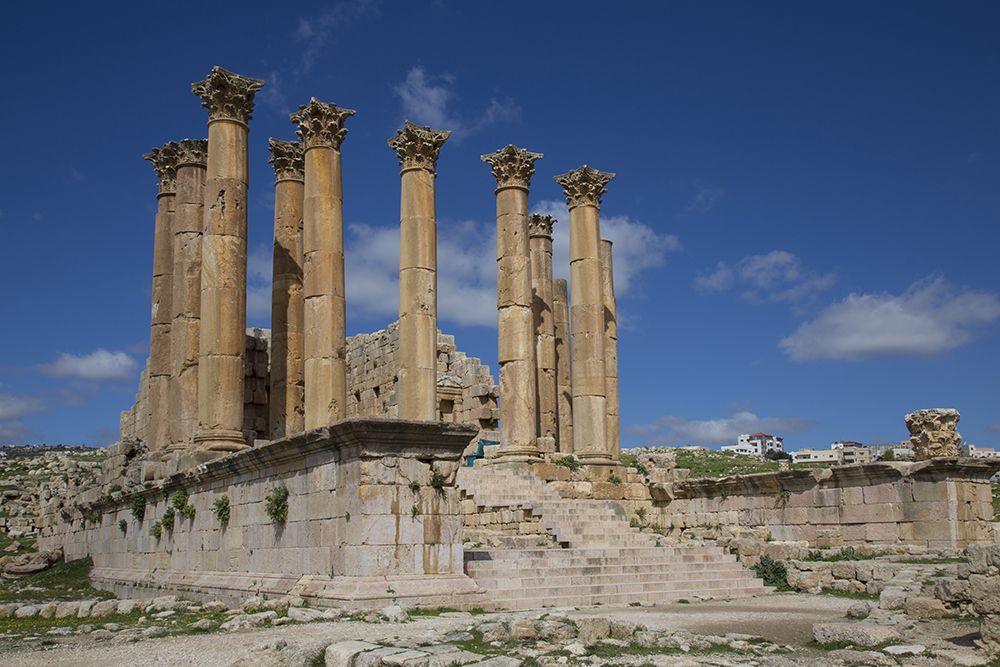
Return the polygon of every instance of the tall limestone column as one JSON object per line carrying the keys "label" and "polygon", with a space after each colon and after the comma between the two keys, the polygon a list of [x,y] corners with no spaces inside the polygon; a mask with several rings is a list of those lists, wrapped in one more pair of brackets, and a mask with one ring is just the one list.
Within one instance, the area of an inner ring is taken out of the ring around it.
{"label": "tall limestone column", "polygon": [[505,462],[535,461],[540,459],[536,431],[536,377],[531,268],[528,223],[528,192],[531,176],[535,173],[534,162],[543,155],[509,145],[480,159],[491,166],[496,181],[498,298],[498,355],[500,382],[500,445],[499,460]]}
{"label": "tall limestone column", "polygon": [[607,410],[604,338],[605,325],[600,246],[599,206],[607,183],[615,176],[585,165],[554,178],[563,187],[570,213],[570,253],[572,372],[574,453],[582,462],[592,464],[617,464],[617,458],[613,458],[606,430]]}
{"label": "tall limestone column", "polygon": [[160,453],[168,444],[168,408],[171,379],[171,311],[173,276],[173,243],[172,236],[176,204],[176,171],[179,145],[175,142],[168,143],[152,151],[143,157],[152,163],[158,177],[159,185],[154,231],[152,298],[152,308],[148,373],[149,391],[148,398],[149,424],[147,432],[147,446],[150,453]]}
{"label": "tall limestone column", "polygon": [[573,452],[573,428],[570,348],[570,330],[567,280],[556,278],[553,282],[553,313],[556,369],[558,430],[557,445],[558,451],[570,454]]}
{"label": "tall limestone column", "polygon": [[616,461],[620,455],[620,408],[618,374],[618,344],[616,302],[613,277],[612,242],[603,238],[600,243],[600,252],[602,279],[602,297],[604,308],[604,338],[606,413],[606,429],[609,452]]}
{"label": "tall limestone column", "polygon": [[550,447],[556,443],[558,434],[558,412],[555,341],[555,329],[553,310],[552,230],[556,219],[552,216],[535,214],[530,216],[529,223],[532,294],[532,305],[536,350],[536,375],[537,389],[536,404],[537,436],[544,438],[551,438]]}
{"label": "tall limestone column", "polygon": [[269,398],[269,427],[272,440],[302,432],[304,428],[304,344],[303,251],[304,161],[302,144],[270,138],[269,143],[270,161],[275,171],[274,243],[273,254],[271,360]]}
{"label": "tall limestone column", "polygon": [[406,121],[403,127],[387,143],[395,151],[401,167],[399,334],[399,378],[396,387],[400,419],[436,420],[438,415],[437,396],[437,289],[435,185],[436,164],[440,151],[451,132],[435,130]]}
{"label": "tall limestone column", "polygon": [[343,206],[340,147],[347,132],[344,122],[356,111],[313,99],[289,118],[299,126],[297,132],[304,145],[303,272],[304,300],[304,370],[305,403],[304,424],[306,430],[323,427],[346,417],[347,390],[346,367],[346,317],[343,228]]}
{"label": "tall limestone column", "polygon": [[177,209],[174,220],[173,247],[174,270],[172,291],[171,360],[172,381],[169,397],[169,454],[182,451],[190,447],[198,425],[198,365],[199,357],[202,247],[207,151],[207,141],[187,139],[180,142],[177,170]]}
{"label": "tall limestone column", "polygon": [[247,446],[243,432],[246,307],[248,170],[248,124],[253,110],[255,94],[265,83],[214,67],[205,79],[192,85],[192,92],[202,98],[202,106],[208,110],[208,150],[203,231],[199,368],[199,426],[194,441],[201,457],[210,456],[204,452],[234,452]]}

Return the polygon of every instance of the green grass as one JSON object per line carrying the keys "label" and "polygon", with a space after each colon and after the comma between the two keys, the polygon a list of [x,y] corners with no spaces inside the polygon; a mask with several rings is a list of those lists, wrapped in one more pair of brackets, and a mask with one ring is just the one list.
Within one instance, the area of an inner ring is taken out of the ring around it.
{"label": "green grass", "polygon": [[[703,478],[716,479],[733,475],[740,475],[769,472],[775,472],[779,470],[778,462],[758,457],[713,450],[675,450],[677,467],[691,470],[690,477],[694,479]],[[829,467],[830,464],[800,463],[790,465],[790,469],[797,470]]]}
{"label": "green grass", "polygon": [[109,599],[115,597],[111,592],[95,589],[91,585],[89,576],[93,563],[89,557],[68,562],[59,562],[47,570],[14,579],[7,579],[0,581],[0,602],[22,601],[27,602],[65,600],[95,599]]}
{"label": "green grass", "polygon": [[[621,655],[675,655],[684,653],[683,649],[671,647],[644,646],[634,642],[624,646],[609,643],[599,642],[587,646],[587,656],[612,658]],[[713,644],[704,649],[693,649],[689,652],[695,654],[702,653],[733,653],[738,650],[726,644]]]}
{"label": "green grass", "polygon": [[843,561],[872,560],[887,554],[879,552],[859,553],[852,545],[841,549],[840,551],[831,553],[824,553],[820,551],[812,551],[802,560],[816,562],[836,562]]}
{"label": "green grass", "polygon": [[820,594],[849,599],[870,601],[879,600],[879,594],[874,593],[846,591],[842,591],[829,588],[823,588]]}
{"label": "green grass", "polygon": [[889,640],[871,647],[862,645],[858,645],[848,641],[842,641],[821,643],[814,640],[807,644],[811,647],[826,651],[830,651],[846,649],[854,649],[872,651],[878,651],[886,647],[899,643],[899,640]]}
{"label": "green grass", "polygon": [[[115,614],[98,618],[83,618],[71,617],[59,619],[48,619],[37,617],[20,619],[12,618],[0,619],[0,633],[7,639],[17,640],[26,637],[35,637],[57,628],[68,628],[75,629],[83,625],[89,625],[97,629],[107,623],[117,623],[123,626],[132,626],[142,629],[152,626],[164,627],[168,636],[208,633],[218,631],[218,625],[229,618],[223,613],[209,613],[205,612],[189,613],[180,612],[165,619],[149,619],[145,625],[135,625],[143,613],[140,609],[130,614]],[[194,623],[205,619],[213,620],[216,626],[210,630],[200,630],[192,627]]]}
{"label": "green grass", "polygon": [[456,612],[461,611],[455,608],[446,607],[428,608],[421,608],[409,609],[408,614],[412,617],[436,617],[442,615],[443,613]]}
{"label": "green grass", "polygon": [[966,563],[967,559],[963,557],[944,557],[940,558],[915,558],[891,561],[895,563],[923,565],[946,564]]}

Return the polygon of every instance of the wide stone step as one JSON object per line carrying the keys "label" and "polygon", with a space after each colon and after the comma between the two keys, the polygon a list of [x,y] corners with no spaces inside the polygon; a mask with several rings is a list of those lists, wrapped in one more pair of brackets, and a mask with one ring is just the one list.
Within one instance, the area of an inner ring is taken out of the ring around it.
{"label": "wide stone step", "polygon": [[605,594],[526,597],[515,599],[493,601],[483,607],[488,610],[523,610],[559,607],[572,607],[597,605],[620,606],[634,603],[665,604],[684,599],[711,598],[733,599],[751,597],[767,593],[763,586],[727,587],[717,589],[703,588],[686,590],[682,589],[666,592],[623,594]]}
{"label": "wide stone step", "polygon": [[559,576],[525,576],[521,577],[503,572],[492,573],[492,576],[476,573],[475,580],[482,587],[489,590],[519,590],[541,588],[556,588],[586,586],[632,586],[636,585],[644,586],[665,584],[669,583],[688,586],[707,581],[726,580],[736,582],[751,582],[745,571],[734,569],[728,570],[712,569],[677,573],[663,571],[632,573],[605,573],[588,575],[583,573]]}
{"label": "wide stone step", "polygon": [[762,591],[764,587],[749,580],[722,577],[689,582],[680,581],[662,582],[640,582],[566,586],[545,586],[511,589],[490,590],[490,598],[495,601],[514,600],[522,598],[537,598],[575,596],[626,595],[650,595],[660,593],[669,595],[678,591],[689,593],[706,590],[724,591],[734,587],[759,587]]}
{"label": "wide stone step", "polygon": [[465,561],[512,561],[540,563],[551,563],[571,560],[597,563],[608,561],[623,563],[645,563],[657,561],[668,562],[681,562],[686,559],[698,559],[711,558],[735,562],[736,557],[715,546],[687,547],[660,546],[662,547],[609,547],[550,549],[476,549],[466,550]]}
{"label": "wide stone step", "polygon": [[671,562],[663,562],[647,564],[624,564],[608,562],[597,565],[592,564],[563,566],[521,567],[514,565],[492,563],[488,561],[466,563],[466,571],[475,577],[508,576],[513,578],[534,577],[576,576],[591,576],[612,575],[616,576],[647,575],[657,575],[664,573],[671,576],[675,573],[679,575],[709,571],[730,571],[747,572],[738,562],[718,562],[714,561],[681,563]]}

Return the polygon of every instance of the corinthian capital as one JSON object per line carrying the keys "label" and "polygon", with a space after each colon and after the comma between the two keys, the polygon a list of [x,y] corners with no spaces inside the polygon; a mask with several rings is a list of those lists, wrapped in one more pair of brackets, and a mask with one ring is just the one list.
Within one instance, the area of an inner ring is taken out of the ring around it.
{"label": "corinthian capital", "polygon": [[393,137],[388,140],[388,146],[395,151],[402,169],[416,168],[425,169],[433,173],[436,169],[436,163],[442,146],[449,137],[452,132],[434,130],[428,126],[422,126],[416,125],[409,121],[405,121],[404,125]]}
{"label": "corinthian capital", "polygon": [[199,139],[186,139],[178,142],[178,152],[177,167],[188,166],[198,166],[205,167],[207,160],[207,140]]}
{"label": "corinthian capital", "polygon": [[202,98],[202,106],[209,110],[209,121],[221,119],[235,120],[245,124],[249,122],[253,110],[255,93],[263,87],[264,81],[243,76],[215,66],[203,81],[192,84],[192,92]]}
{"label": "corinthian capital", "polygon": [[527,188],[529,187],[531,178],[535,172],[534,162],[544,156],[540,153],[534,153],[512,145],[509,145],[492,153],[481,156],[481,160],[490,165],[498,188],[513,186]]}
{"label": "corinthian capital", "polygon": [[600,206],[602,195],[607,191],[605,186],[616,176],[612,173],[600,171],[586,165],[584,165],[576,169],[555,177],[556,182],[562,186],[567,203],[569,207],[587,205]]}
{"label": "corinthian capital", "polygon": [[270,138],[268,144],[270,155],[268,159],[275,171],[276,181],[287,180],[304,180],[304,151],[301,143]]}
{"label": "corinthian capital", "polygon": [[178,143],[171,141],[158,148],[154,148],[142,158],[152,163],[159,182],[159,194],[172,194],[176,192],[176,172],[178,161]]}
{"label": "corinthian capital", "polygon": [[553,232],[553,226],[557,221],[555,217],[550,215],[530,214],[528,224],[530,237],[543,237],[551,239]]}
{"label": "corinthian capital", "polygon": [[316,147],[327,147],[339,150],[343,140],[347,133],[347,128],[343,126],[347,118],[356,114],[355,110],[339,107],[335,104],[322,102],[312,97],[309,103],[301,106],[299,111],[290,116],[290,120],[298,125],[297,134],[304,144],[305,149]]}

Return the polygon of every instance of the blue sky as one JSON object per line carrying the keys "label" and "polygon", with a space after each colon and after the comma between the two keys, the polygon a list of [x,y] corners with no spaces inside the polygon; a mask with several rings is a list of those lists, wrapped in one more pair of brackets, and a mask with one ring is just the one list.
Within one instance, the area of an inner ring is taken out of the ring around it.
{"label": "blue sky", "polygon": [[395,318],[399,169],[385,142],[404,119],[455,131],[439,161],[440,325],[496,370],[493,180],[478,156],[511,142],[544,154],[531,190],[532,209],[557,214],[557,274],[567,272],[565,206],[552,176],[585,163],[617,173],[601,208],[605,234],[616,241],[624,443],[723,444],[743,430],[782,433],[789,447],[824,446],[838,438],[883,442],[905,438],[904,413],[922,407],[957,407],[965,439],[982,446],[1000,446],[1000,277],[995,260],[1000,241],[1000,6],[995,3],[747,3],[433,2],[391,3],[372,0],[334,3],[173,3],[169,9],[144,3],[21,3],[6,10],[0,32],[5,104],[0,105],[0,233],[0,442],[112,442],[121,410],[129,407],[148,347],[155,178],[140,155],[168,140],[204,137],[206,114],[188,88],[215,64],[268,80],[250,125],[250,325],[267,326],[274,173],[266,162],[267,137],[294,138],[288,115],[312,96],[356,109],[343,148],[349,333],[375,330]]}

